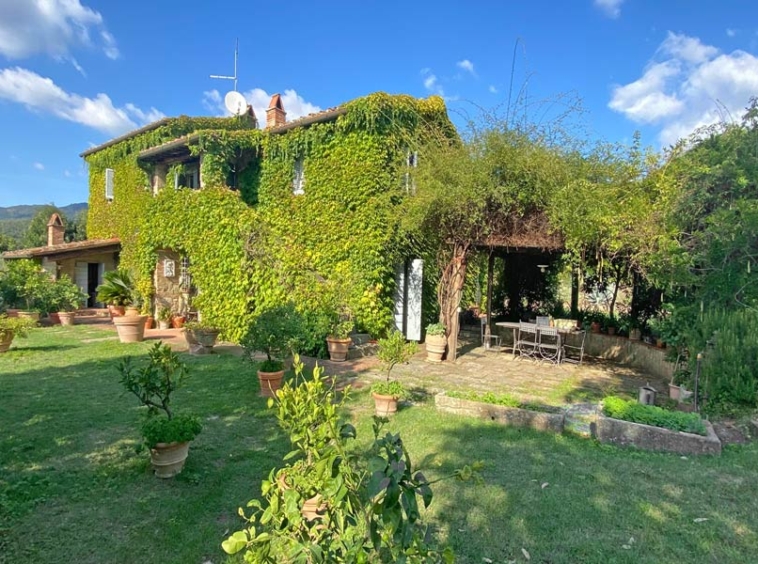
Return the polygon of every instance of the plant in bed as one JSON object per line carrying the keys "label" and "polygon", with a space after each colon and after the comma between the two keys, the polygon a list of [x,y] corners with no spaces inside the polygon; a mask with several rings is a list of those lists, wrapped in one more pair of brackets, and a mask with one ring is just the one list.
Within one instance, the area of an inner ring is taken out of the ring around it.
{"label": "plant in bed", "polygon": [[603,413],[609,417],[626,421],[664,428],[671,430],[697,434],[703,436],[707,434],[706,427],[698,414],[675,411],[671,411],[655,406],[641,404],[633,400],[627,400],[614,396],[608,396],[603,401]]}

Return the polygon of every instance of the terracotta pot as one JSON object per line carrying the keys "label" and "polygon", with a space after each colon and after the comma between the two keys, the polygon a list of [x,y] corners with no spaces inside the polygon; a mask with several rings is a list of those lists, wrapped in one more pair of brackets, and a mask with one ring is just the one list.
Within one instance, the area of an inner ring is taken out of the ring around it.
{"label": "terracotta pot", "polygon": [[138,316],[139,314],[139,308],[134,306],[126,306],[124,315],[129,316]]}
{"label": "terracotta pot", "polygon": [[655,343],[656,347],[662,349],[663,347],[664,349],[666,345],[664,341],[660,338],[656,338]]}
{"label": "terracotta pot", "polygon": [[5,330],[0,334],[0,354],[8,351],[10,347],[15,335],[13,331]]}
{"label": "terracotta pot", "polygon": [[122,316],[125,314],[125,310],[124,306],[108,305],[108,311],[111,318],[112,319],[116,317]]}
{"label": "terracotta pot", "polygon": [[601,326],[599,322],[592,322],[590,326],[591,332],[594,333],[600,333]]}
{"label": "terracotta pot", "polygon": [[669,383],[669,397],[673,400],[677,400],[677,401],[681,399],[681,387],[672,383]]}
{"label": "terracotta pot", "polygon": [[275,392],[281,388],[281,386],[284,374],[284,369],[276,372],[263,372],[259,370],[257,373],[258,375],[260,386],[260,397],[275,397]]}
{"label": "terracotta pot", "polygon": [[616,333],[616,328],[614,327],[607,327],[607,334],[610,336],[614,336]]}
{"label": "terracotta pot", "polygon": [[375,414],[380,417],[389,417],[395,414],[397,411],[398,398],[391,395],[383,395],[372,392],[372,396],[375,402]]}
{"label": "terracotta pot", "polygon": [[446,349],[447,340],[444,335],[427,335],[425,342],[428,362],[437,363],[441,362]]}
{"label": "terracotta pot", "polygon": [[60,316],[58,312],[53,312],[48,314],[49,320],[51,325],[56,325],[61,324],[61,320]]}
{"label": "terracotta pot", "polygon": [[156,477],[163,478],[170,478],[180,473],[184,466],[188,453],[190,442],[177,443],[157,443],[154,448],[150,449],[151,455],[151,461]]}
{"label": "terracotta pot", "polygon": [[629,339],[635,341],[640,341],[641,339],[641,333],[640,329],[631,329],[629,332]]}
{"label": "terracotta pot", "polygon": [[19,310],[17,309],[9,309],[6,311],[6,315],[10,318],[17,318]]}
{"label": "terracotta pot", "polygon": [[146,322],[146,329],[153,329],[155,326],[155,321],[154,317],[150,316],[148,316],[148,318]]}
{"label": "terracotta pot", "polygon": [[322,498],[320,494],[316,494],[315,496],[305,501],[301,509],[301,513],[304,518],[309,521],[312,521],[323,516],[318,512],[323,512],[326,508],[326,504],[322,502]]}
{"label": "terracotta pot", "polygon": [[116,326],[121,343],[130,343],[143,341],[144,337],[144,333],[147,316],[133,315],[116,317],[112,320]]}
{"label": "terracotta pot", "polygon": [[339,339],[331,337],[327,337],[327,344],[330,357],[330,360],[334,362],[342,362],[346,360],[350,344],[352,343],[352,339],[349,338],[345,339]]}
{"label": "terracotta pot", "polygon": [[157,325],[158,323],[158,329],[161,330],[166,330],[170,329],[170,321],[166,320],[158,320]]}
{"label": "terracotta pot", "polygon": [[58,312],[59,321],[61,325],[66,326],[72,326],[75,324],[75,320],[76,312]]}
{"label": "terracotta pot", "polygon": [[179,329],[183,328],[186,318],[185,316],[174,316],[171,320],[172,327],[175,329]]}
{"label": "terracotta pot", "polygon": [[31,311],[19,311],[18,313],[18,317],[24,319],[30,319],[34,321],[35,322],[39,322],[40,318],[40,314],[39,312]]}

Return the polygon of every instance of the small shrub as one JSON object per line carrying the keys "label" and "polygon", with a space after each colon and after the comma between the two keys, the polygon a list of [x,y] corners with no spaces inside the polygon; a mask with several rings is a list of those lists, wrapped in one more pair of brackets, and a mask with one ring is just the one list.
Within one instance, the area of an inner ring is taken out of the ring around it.
{"label": "small shrub", "polygon": [[664,428],[676,431],[681,431],[705,436],[707,432],[704,423],[698,414],[666,410],[656,406],[644,405],[632,400],[626,400],[612,395],[603,399],[603,411],[606,416],[617,419]]}
{"label": "small shrub", "polygon": [[248,330],[241,343],[246,351],[246,357],[251,360],[255,352],[265,352],[268,368],[277,367],[273,370],[264,370],[271,373],[282,370],[284,357],[288,354],[299,352],[302,345],[302,318],[291,303],[283,306],[272,308],[260,313]]}
{"label": "small shrub", "polygon": [[0,339],[4,338],[11,331],[16,337],[26,337],[28,329],[32,328],[35,324],[33,320],[22,318],[9,318],[4,314],[0,314]]}
{"label": "small shrub", "polygon": [[385,338],[378,340],[378,349],[377,356],[386,372],[386,378],[384,382],[378,382],[372,386],[372,391],[378,394],[385,395],[391,395],[400,398],[406,395],[405,387],[399,382],[391,380],[391,373],[394,367],[398,364],[407,363],[415,353],[417,348],[415,343],[411,342],[406,342],[405,336],[395,329]]}
{"label": "small shrub", "polygon": [[444,336],[446,332],[445,327],[442,323],[432,323],[427,325],[426,330],[426,336]]}
{"label": "small shrub", "polygon": [[142,434],[145,440],[145,444],[150,448],[154,448],[156,444],[160,443],[187,442],[192,440],[202,431],[202,425],[197,417],[189,415],[177,415],[170,419],[163,417],[152,417],[147,419],[142,426]]}

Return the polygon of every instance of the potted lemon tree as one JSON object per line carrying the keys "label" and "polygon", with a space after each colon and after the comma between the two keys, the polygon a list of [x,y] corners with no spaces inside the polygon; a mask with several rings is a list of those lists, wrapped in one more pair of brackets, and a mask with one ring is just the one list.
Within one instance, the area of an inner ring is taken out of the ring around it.
{"label": "potted lemon tree", "polygon": [[394,329],[386,338],[378,340],[378,348],[377,357],[380,361],[385,372],[385,379],[372,385],[371,389],[373,398],[375,402],[375,411],[377,416],[387,417],[396,413],[398,401],[407,395],[407,391],[401,382],[392,379],[391,374],[394,367],[398,364],[407,363],[416,351],[416,344],[412,342],[406,342],[405,335]]}
{"label": "potted lemon tree", "polygon": [[136,366],[130,357],[121,360],[117,366],[121,383],[127,391],[136,396],[141,404],[147,408],[147,414],[141,429],[145,444],[150,450],[151,462],[156,476],[160,478],[170,478],[182,472],[188,454],[190,443],[202,431],[202,425],[197,417],[187,414],[176,414],[171,404],[172,394],[183,385],[187,372],[187,367],[169,346],[158,342],[151,347],[148,353],[147,362]]}
{"label": "potted lemon tree", "polygon": [[19,318],[9,318],[4,314],[0,314],[0,354],[8,351],[15,337],[25,337],[28,329],[34,326],[34,321],[29,319]]}
{"label": "potted lemon tree", "polygon": [[302,339],[301,335],[302,319],[292,304],[288,304],[266,310],[259,314],[243,338],[242,344],[246,352],[246,359],[256,362],[255,353],[264,353],[266,358],[257,365],[257,373],[260,385],[260,395],[264,397],[274,397],[277,391],[281,386],[284,376],[284,360],[287,355],[297,353],[301,347]]}
{"label": "potted lemon tree", "polygon": [[72,280],[65,275],[55,282],[54,289],[54,298],[55,306],[58,311],[58,315],[61,325],[66,326],[72,326],[75,322],[75,311],[85,303],[87,296]]}

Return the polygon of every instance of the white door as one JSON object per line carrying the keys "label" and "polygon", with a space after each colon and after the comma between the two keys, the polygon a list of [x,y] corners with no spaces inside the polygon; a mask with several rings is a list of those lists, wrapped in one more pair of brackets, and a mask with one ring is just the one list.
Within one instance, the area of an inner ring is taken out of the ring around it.
{"label": "white door", "polygon": [[84,262],[75,262],[74,282],[86,295],[88,292],[88,263]]}

